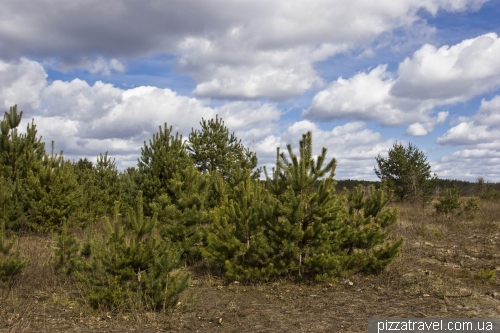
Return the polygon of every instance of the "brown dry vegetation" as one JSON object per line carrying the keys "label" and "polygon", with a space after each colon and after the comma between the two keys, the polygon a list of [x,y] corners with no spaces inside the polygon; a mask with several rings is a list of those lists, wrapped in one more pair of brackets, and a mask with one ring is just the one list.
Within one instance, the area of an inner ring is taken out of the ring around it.
{"label": "brown dry vegetation", "polygon": [[[367,318],[387,317],[500,317],[500,202],[481,201],[481,210],[475,218],[437,215],[431,205],[424,210],[421,206],[399,205],[400,218],[392,237],[404,236],[406,240],[400,257],[391,264],[386,271],[377,276],[355,276],[347,280],[318,284],[296,284],[286,279],[258,285],[225,284],[207,267],[192,269],[190,287],[182,296],[179,306],[170,313],[152,313],[139,309],[129,312],[105,313],[92,310],[86,305],[78,288],[70,278],[56,275],[49,264],[55,243],[51,236],[24,235],[18,238],[16,248],[30,260],[30,264],[10,288],[0,286],[0,332],[306,332],[367,332]],[[497,274],[488,279],[487,272]]]}

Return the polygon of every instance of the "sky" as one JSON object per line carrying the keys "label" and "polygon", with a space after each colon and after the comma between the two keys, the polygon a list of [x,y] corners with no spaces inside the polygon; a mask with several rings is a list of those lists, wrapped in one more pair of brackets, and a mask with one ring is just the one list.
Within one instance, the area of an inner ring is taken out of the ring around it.
{"label": "sky", "polygon": [[315,154],[326,146],[329,158],[337,159],[336,179],[375,180],[376,155],[386,156],[389,149],[397,142],[414,144],[427,155],[432,171],[442,178],[475,181],[479,176],[494,183],[500,180],[500,0],[305,0],[115,0],[1,0],[0,5],[0,112],[16,104],[23,113],[22,129],[33,120],[48,150],[53,139],[57,151],[63,150],[66,158],[73,160],[86,157],[95,162],[98,155],[106,152],[114,158],[119,169],[136,166],[143,146],[164,123],[187,138],[192,129],[199,129],[201,120],[221,117],[231,132],[257,154],[260,166],[273,167],[277,147],[297,146],[303,134],[312,130]]}

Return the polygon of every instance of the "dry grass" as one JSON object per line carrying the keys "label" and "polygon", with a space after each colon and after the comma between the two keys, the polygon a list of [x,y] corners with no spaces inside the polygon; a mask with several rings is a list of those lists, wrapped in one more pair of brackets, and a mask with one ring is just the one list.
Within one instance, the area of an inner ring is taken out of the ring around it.
{"label": "dry grass", "polygon": [[445,216],[436,214],[431,206],[395,205],[400,210],[400,218],[392,237],[404,236],[406,240],[400,257],[392,263],[386,271],[377,276],[357,276],[329,284],[294,284],[285,280],[261,285],[245,286],[238,284],[225,285],[207,267],[199,267],[194,271],[191,286],[183,295],[179,306],[170,313],[152,313],[139,310],[127,313],[104,313],[91,310],[84,302],[77,287],[70,278],[56,275],[51,267],[50,262],[54,241],[51,236],[28,235],[20,237],[15,247],[30,259],[30,265],[11,288],[0,287],[0,332],[7,332],[267,332],[367,332],[367,318],[383,317],[500,317],[500,202],[481,201],[482,210],[472,219],[457,215]]}

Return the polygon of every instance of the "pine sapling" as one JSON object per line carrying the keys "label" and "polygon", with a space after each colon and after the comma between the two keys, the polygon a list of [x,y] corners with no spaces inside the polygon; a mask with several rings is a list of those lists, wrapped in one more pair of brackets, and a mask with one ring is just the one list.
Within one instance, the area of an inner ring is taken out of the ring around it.
{"label": "pine sapling", "polygon": [[28,260],[24,258],[20,258],[19,252],[11,252],[12,248],[15,243],[15,237],[13,237],[9,240],[6,236],[5,224],[6,223],[2,222],[0,228],[0,281],[10,284],[15,276],[20,274],[23,268],[28,264]]}
{"label": "pine sapling", "polygon": [[445,189],[443,195],[438,198],[438,203],[435,204],[435,208],[438,213],[442,213],[446,215],[451,213],[457,209],[461,208],[460,194],[461,196],[460,189],[456,187],[453,188]]}

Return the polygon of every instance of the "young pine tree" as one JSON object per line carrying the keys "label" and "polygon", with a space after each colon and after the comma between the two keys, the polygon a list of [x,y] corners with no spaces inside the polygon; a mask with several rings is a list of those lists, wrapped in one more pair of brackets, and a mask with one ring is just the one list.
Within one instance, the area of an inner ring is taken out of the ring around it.
{"label": "young pine tree", "polygon": [[175,305],[180,293],[187,288],[188,275],[174,270],[180,265],[179,256],[171,247],[169,243],[160,237],[156,217],[144,217],[142,192],[138,193],[136,208],[130,211],[124,225],[119,213],[119,205],[115,205],[115,216],[112,222],[108,220],[105,232],[96,236],[91,242],[90,256],[73,272],[77,279],[82,285],[86,296],[91,306],[105,309],[130,309],[139,307],[154,310],[165,310]]}
{"label": "young pine tree", "polygon": [[37,137],[37,132],[36,125],[32,122],[27,127],[25,134],[18,134],[18,127],[22,119],[23,112],[18,113],[17,105],[10,108],[10,112],[5,112],[3,119],[0,123],[1,134],[0,139],[0,178],[3,178],[2,183],[3,191],[8,191],[8,203],[7,207],[3,212],[7,229],[18,229],[26,227],[25,223],[28,219],[26,213],[30,205],[26,200],[23,184],[29,173],[38,173],[42,160],[45,155],[44,143],[41,142],[41,137]]}
{"label": "young pine tree", "polygon": [[118,170],[116,166],[115,159],[111,159],[107,152],[103,155],[101,152],[97,158],[96,168],[96,175],[99,192],[99,201],[101,202],[105,215],[112,215],[113,213],[114,202],[120,199],[120,188],[118,185],[119,176],[118,175]]}
{"label": "young pine tree", "polygon": [[[335,182],[333,178],[336,165],[336,161],[333,158],[325,164],[327,149],[323,148],[322,152],[315,161],[313,157],[312,134],[308,131],[299,142],[299,153],[298,157],[293,151],[291,145],[287,145],[288,157],[283,153],[278,156],[276,170],[280,170],[280,174],[275,175],[279,182],[283,182],[286,186],[286,190],[279,197],[281,208],[277,211],[279,215],[270,229],[281,239],[287,239],[287,253],[283,253],[282,257],[287,259],[288,265],[294,273],[301,277],[310,270],[308,263],[318,254],[330,257],[323,262],[329,261],[327,270],[338,270],[331,263],[339,261],[337,253],[331,249],[331,239],[339,223],[338,215],[342,213],[342,203],[334,194]],[[268,183],[272,183],[276,180],[268,179]],[[278,186],[278,190],[283,189],[285,186]]]}
{"label": "young pine tree", "polygon": [[275,257],[275,250],[271,245],[265,235],[266,221],[271,219],[275,200],[259,181],[251,179],[249,174],[246,179],[236,186],[230,198],[226,196],[221,205],[212,210],[212,217],[213,221],[208,230],[207,245],[203,251],[204,256],[214,262],[222,265],[226,278],[233,280],[251,281],[260,280],[265,280],[285,272],[277,269],[273,261]]}
{"label": "young pine tree", "polygon": [[251,170],[253,179],[258,179],[260,170],[254,170],[257,165],[257,159],[256,155],[243,145],[236,137],[234,133],[229,134],[229,129],[225,126],[224,121],[216,116],[216,120],[212,119],[207,121],[204,119],[200,122],[201,130],[193,130],[189,136],[189,142],[188,149],[193,162],[200,172],[212,174],[219,173],[228,184],[232,187],[238,184],[240,180],[245,180],[245,173],[239,172],[242,170]]}
{"label": "young pine tree", "polygon": [[193,164],[187,153],[186,147],[182,139],[182,136],[177,133],[173,136],[172,131],[172,127],[167,128],[167,124],[164,124],[163,130],[160,126],[158,133],[154,134],[152,140],[149,140],[149,144],[144,143],[144,148],[141,149],[141,157],[138,161],[138,175],[137,180],[143,193],[146,205],[146,212],[148,216],[153,215],[149,204],[161,196],[165,194],[172,198],[175,194],[170,191],[168,184],[171,179],[173,179],[175,173],[188,167]]}
{"label": "young pine tree", "polygon": [[188,166],[187,168],[177,171],[167,183],[171,196],[164,194],[154,200],[151,206],[153,212],[157,217],[159,222],[161,235],[171,241],[173,246],[182,254],[182,258],[188,262],[192,262],[201,258],[201,254],[200,250],[206,243],[205,230],[209,222],[209,208],[207,205],[209,193],[208,189],[209,183],[208,175],[203,175],[192,166]]}
{"label": "young pine tree", "polygon": [[455,186],[456,187],[446,189],[443,191],[443,195],[438,198],[438,202],[435,204],[435,208],[438,213],[442,213],[446,215],[460,208],[462,204],[460,197],[461,193],[459,188]]}
{"label": "young pine tree", "polygon": [[372,186],[369,187],[368,196],[365,191],[361,185],[360,185],[349,193],[346,194],[348,214],[342,229],[341,238],[340,249],[347,252],[348,256],[345,268],[346,272],[351,273],[361,272],[370,273],[377,273],[381,271],[395,258],[399,255],[403,240],[402,238],[391,242],[386,241],[388,237],[392,226],[397,222],[397,210],[385,208],[392,198],[392,193],[388,193],[382,189],[376,189]]}
{"label": "young pine tree", "polygon": [[396,220],[396,212],[385,208],[390,199],[383,191],[371,189],[372,194],[365,199],[364,192],[359,189],[349,196],[335,194],[335,181],[333,177],[336,166],[333,158],[325,165],[327,151],[325,147],[315,160],[312,151],[312,136],[310,132],[305,134],[299,144],[299,156],[295,155],[288,144],[288,155],[278,154],[277,165],[274,172],[274,179],[267,178],[267,185],[279,201],[279,205],[274,210],[275,216],[270,220],[266,229],[267,238],[275,249],[275,267],[287,267],[288,273],[301,277],[310,277],[322,280],[362,271],[369,272],[379,272],[398,255],[403,240],[386,242],[391,226]]}
{"label": "young pine tree", "polygon": [[106,209],[100,195],[100,190],[97,178],[97,173],[93,163],[86,158],[80,160],[72,165],[76,176],[77,181],[82,190],[82,196],[75,217],[79,225],[86,226],[96,221],[99,217],[103,216]]}
{"label": "young pine tree", "polygon": [[5,223],[1,221],[0,226],[0,281],[8,284],[12,283],[13,279],[16,275],[20,274],[22,270],[29,262],[25,259],[20,257],[19,252],[11,252],[12,247],[15,243],[15,239],[14,237],[9,240],[6,236]]}
{"label": "young pine tree", "polygon": [[77,214],[77,210],[82,196],[82,190],[77,180],[72,164],[64,159],[62,153],[58,154],[54,154],[54,144],[52,141],[52,151],[50,155],[46,155],[42,161],[38,174],[30,170],[27,178],[24,183],[25,200],[29,205],[28,215],[30,219],[30,225],[32,229],[41,231],[56,230],[61,228],[66,221]]}

